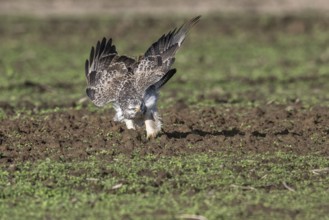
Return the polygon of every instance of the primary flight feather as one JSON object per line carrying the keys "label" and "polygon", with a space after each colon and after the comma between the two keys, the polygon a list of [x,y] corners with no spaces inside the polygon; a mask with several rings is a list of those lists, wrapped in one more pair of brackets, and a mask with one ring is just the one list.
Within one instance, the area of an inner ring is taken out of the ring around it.
{"label": "primary flight feather", "polygon": [[159,89],[176,73],[176,69],[171,68],[175,60],[175,55],[177,51],[181,46],[190,28],[196,24],[199,20],[201,16],[197,16],[184,24],[179,28],[171,31],[161,37],[147,49],[144,55],[137,59],[118,55],[116,48],[112,43],[112,39],[103,38],[102,42],[98,41],[96,47],[92,47],[89,58],[85,64],[85,72],[87,80],[87,87],[86,91],[87,95],[95,105],[100,107],[112,102],[116,113],[114,121],[124,121],[128,129],[134,129],[144,121],[146,128],[147,138],[154,138],[161,130],[161,121],[157,109],[157,104]]}

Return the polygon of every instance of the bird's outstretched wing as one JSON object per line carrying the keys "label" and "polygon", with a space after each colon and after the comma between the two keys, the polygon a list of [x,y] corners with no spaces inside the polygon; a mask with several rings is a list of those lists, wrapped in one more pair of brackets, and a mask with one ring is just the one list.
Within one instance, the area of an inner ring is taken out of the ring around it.
{"label": "bird's outstretched wing", "polygon": [[[159,38],[156,42],[151,45],[140,60],[138,65],[134,72],[136,80],[136,87],[142,92],[152,85],[164,85],[174,74],[176,70],[170,69],[175,60],[174,57],[177,51],[181,46],[187,35],[189,30],[198,22],[201,16],[197,16],[184,24],[179,28],[173,30]],[[165,81],[161,80],[165,79]]]}
{"label": "bird's outstretched wing", "polygon": [[103,40],[97,42],[96,49],[92,47],[89,60],[87,58],[85,65],[85,72],[87,80],[87,87],[86,92],[88,96],[96,106],[102,106],[110,102],[115,102],[117,99],[121,90],[129,80],[131,78],[132,70],[132,66],[137,62],[133,59],[125,56],[118,56],[116,48],[112,43],[112,38],[107,41],[104,37]]}

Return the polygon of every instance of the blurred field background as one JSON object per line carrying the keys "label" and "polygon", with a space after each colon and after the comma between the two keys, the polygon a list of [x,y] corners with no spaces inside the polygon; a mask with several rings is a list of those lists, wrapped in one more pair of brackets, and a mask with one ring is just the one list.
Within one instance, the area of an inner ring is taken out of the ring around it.
{"label": "blurred field background", "polygon": [[[119,1],[37,0],[0,0],[0,166],[0,219],[306,219],[324,219],[328,217],[329,117],[329,1],[321,0],[310,1],[304,0],[235,1],[223,0],[136,1],[128,0]],[[200,14],[202,18],[199,24],[192,30],[178,54],[175,65],[178,72],[163,89],[159,104],[164,120],[164,134],[150,142],[145,141],[144,132],[132,132],[111,122],[113,112],[109,106],[103,109],[96,108],[85,97],[84,62],[94,44],[105,36],[113,39],[119,53],[134,56],[142,54],[153,41],[190,18]]]}
{"label": "blurred field background", "polygon": [[81,0],[34,0],[30,1],[18,0],[14,1],[6,0],[1,0],[1,7],[0,12],[3,14],[16,14],[50,16],[48,15],[57,15],[61,16],[66,15],[117,15],[123,16],[128,14],[133,15],[133,14],[166,15],[172,15],[172,13],[179,15],[203,14],[216,13],[229,13],[274,14],[281,15],[305,13],[305,12],[322,13],[327,13],[329,9],[329,3],[325,0],[317,0],[313,1],[303,0],[269,0],[265,1],[255,0],[248,1],[238,0],[233,1],[225,0],[206,0],[202,1],[192,0],[170,0],[166,1],[158,0],[140,0],[136,1],[130,0],[123,0],[125,1],[115,0],[108,1],[102,0],[93,1]]}

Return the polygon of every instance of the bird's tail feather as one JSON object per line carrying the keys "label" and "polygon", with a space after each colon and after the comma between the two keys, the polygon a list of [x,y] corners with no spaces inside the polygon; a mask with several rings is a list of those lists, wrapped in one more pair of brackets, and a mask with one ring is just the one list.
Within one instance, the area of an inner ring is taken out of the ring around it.
{"label": "bird's tail feather", "polygon": [[176,73],[176,69],[170,69],[158,82],[154,84],[154,85],[157,90],[159,89],[170,80],[171,77]]}

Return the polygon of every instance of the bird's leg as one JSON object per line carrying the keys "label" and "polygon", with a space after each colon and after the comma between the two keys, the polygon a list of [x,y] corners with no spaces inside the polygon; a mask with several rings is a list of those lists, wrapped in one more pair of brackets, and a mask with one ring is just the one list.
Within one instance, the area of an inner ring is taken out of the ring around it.
{"label": "bird's leg", "polygon": [[147,139],[155,138],[157,135],[161,130],[161,123],[160,118],[157,112],[153,112],[153,114],[147,114],[145,118],[145,123],[147,135]]}
{"label": "bird's leg", "polygon": [[157,134],[156,129],[155,121],[152,119],[146,119],[145,122],[147,137],[147,139],[155,138]]}
{"label": "bird's leg", "polygon": [[135,126],[133,120],[127,119],[124,120],[127,128],[130,129],[134,129],[135,131]]}
{"label": "bird's leg", "polygon": [[153,117],[155,121],[156,130],[158,134],[161,130],[162,124],[161,118],[158,112],[156,110],[153,114]]}

